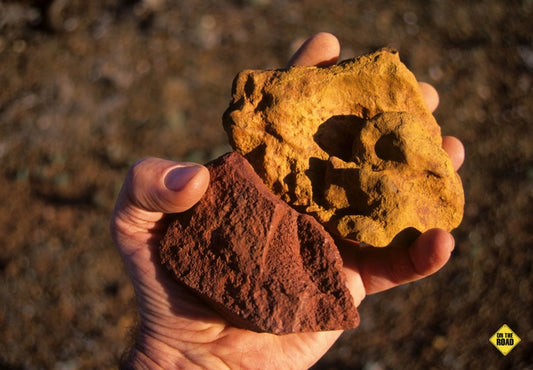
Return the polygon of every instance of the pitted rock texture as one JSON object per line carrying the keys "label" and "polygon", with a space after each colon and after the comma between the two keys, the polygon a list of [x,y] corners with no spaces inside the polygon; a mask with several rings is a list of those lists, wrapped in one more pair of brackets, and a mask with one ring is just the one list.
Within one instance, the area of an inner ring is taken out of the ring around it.
{"label": "pitted rock texture", "polygon": [[370,245],[378,247],[409,242],[413,238],[404,235],[414,235],[435,227],[451,230],[459,225],[463,216],[464,198],[462,184],[441,144],[440,128],[426,105],[415,77],[400,61],[398,53],[390,50],[382,50],[328,68],[306,67],[293,67],[287,70],[262,71],[248,70],[239,73],[233,83],[232,100],[223,117],[224,127],[235,150],[245,156],[266,184],[275,194],[298,210],[313,215],[333,233]]}
{"label": "pitted rock texture", "polygon": [[299,213],[270,192],[245,159],[234,151],[206,165],[211,175],[210,186],[200,202],[190,210],[176,216],[161,243],[160,252],[162,261],[179,281],[198,295],[230,322],[239,327],[260,332],[279,334],[355,328],[359,322],[359,316],[351,295],[346,287],[346,279],[342,270],[342,260],[332,238],[313,217]]}

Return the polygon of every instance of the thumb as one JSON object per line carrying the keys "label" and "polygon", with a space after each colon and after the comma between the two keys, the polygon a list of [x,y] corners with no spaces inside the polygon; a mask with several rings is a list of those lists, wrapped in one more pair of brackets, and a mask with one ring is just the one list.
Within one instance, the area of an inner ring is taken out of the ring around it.
{"label": "thumb", "polygon": [[135,208],[142,211],[158,213],[173,213],[182,212],[188,209],[198,202],[205,192],[209,183],[209,172],[204,166],[192,163],[174,162],[156,158],[145,158],[132,166],[127,176],[117,203],[117,208],[128,209]]}

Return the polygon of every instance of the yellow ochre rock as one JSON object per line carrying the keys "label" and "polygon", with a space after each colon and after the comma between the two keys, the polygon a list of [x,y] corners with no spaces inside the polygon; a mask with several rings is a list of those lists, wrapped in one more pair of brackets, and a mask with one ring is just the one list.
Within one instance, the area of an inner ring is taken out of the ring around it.
{"label": "yellow ochre rock", "polygon": [[313,215],[334,234],[376,247],[406,243],[419,233],[435,227],[451,230],[459,225],[463,216],[464,198],[461,181],[442,147],[440,128],[427,106],[415,77],[401,62],[396,51],[385,49],[326,68],[310,67],[292,67],[286,70],[274,70],[268,71],[246,70],[238,74],[233,83],[232,100],[223,117],[224,127],[235,150],[246,157],[255,170],[274,193],[299,211]]}

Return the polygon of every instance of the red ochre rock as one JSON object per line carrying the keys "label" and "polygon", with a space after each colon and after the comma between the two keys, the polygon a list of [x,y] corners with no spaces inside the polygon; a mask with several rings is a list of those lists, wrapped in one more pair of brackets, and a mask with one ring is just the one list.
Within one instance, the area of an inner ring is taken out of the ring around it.
{"label": "red ochre rock", "polygon": [[229,153],[207,164],[211,177],[210,186],[200,202],[187,212],[176,215],[161,243],[160,250],[161,259],[177,280],[197,294],[224,318],[234,325],[249,330],[279,334],[356,328],[359,322],[359,316],[351,295],[346,286],[346,279],[342,270],[342,260],[332,238],[312,216],[299,213],[270,192],[245,159],[237,153]]}

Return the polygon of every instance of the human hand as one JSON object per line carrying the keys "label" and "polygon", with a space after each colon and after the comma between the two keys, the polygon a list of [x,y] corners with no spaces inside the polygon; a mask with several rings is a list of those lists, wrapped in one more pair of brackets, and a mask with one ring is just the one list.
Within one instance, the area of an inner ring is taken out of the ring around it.
{"label": "human hand", "polygon": [[[177,163],[155,158],[149,158],[138,162],[130,169],[118,198],[111,222],[111,233],[134,286],[140,318],[136,342],[123,366],[130,368],[146,367],[151,368],[199,367],[214,368],[307,368],[317,361],[337,339],[341,331],[290,334],[282,336],[248,331],[231,326],[176,282],[159,262],[158,245],[168,225],[165,214],[185,211],[199,200],[207,188],[210,174],[203,166],[189,163]],[[430,275],[444,265],[449,257],[454,243],[450,234],[442,230],[435,229],[422,234],[411,247],[403,249],[353,249],[343,253],[349,288],[357,305],[367,295]],[[326,66],[336,62],[340,49],[337,39],[330,34],[320,33],[310,38],[290,61],[290,65],[315,65]],[[457,169],[463,161],[464,151],[459,141],[453,138],[444,140],[443,145]],[[423,88],[429,105],[438,103],[438,95],[429,85]]]}
{"label": "human hand", "polygon": [[[346,273],[349,278],[349,287],[358,304],[365,295],[383,291],[401,284],[420,279],[437,271],[446,263],[454,247],[454,239],[449,233],[441,229],[433,229],[425,232],[408,248],[358,248],[348,241],[343,241],[345,245],[340,246]],[[327,67],[336,63],[340,53],[340,46],[338,40],[333,35],[326,33],[320,33],[308,39],[289,61],[287,66],[300,65]],[[460,168],[464,161],[465,155],[463,144],[457,138],[450,136],[444,136],[442,143],[443,149],[447,152],[456,171]],[[438,93],[432,85],[424,82],[419,82],[420,87],[429,108],[432,112],[438,107],[439,101]]]}

